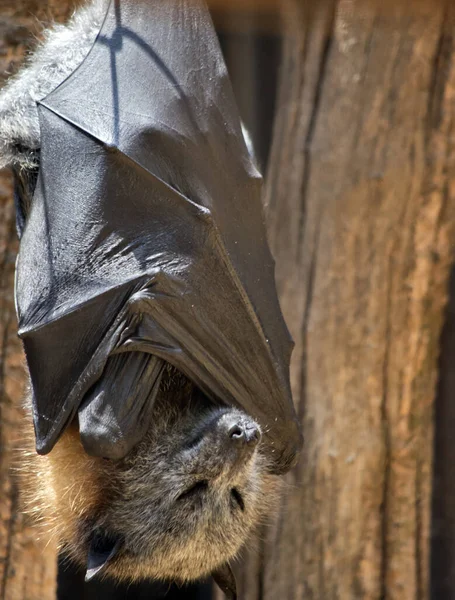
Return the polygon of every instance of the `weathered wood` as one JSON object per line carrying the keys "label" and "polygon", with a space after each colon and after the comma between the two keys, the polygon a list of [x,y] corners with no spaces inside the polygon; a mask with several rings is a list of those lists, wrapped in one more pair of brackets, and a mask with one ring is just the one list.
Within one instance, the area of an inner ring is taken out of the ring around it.
{"label": "weathered wood", "polygon": [[[56,580],[56,548],[39,543],[37,530],[24,518],[20,508],[18,479],[11,467],[17,462],[15,454],[20,443],[20,425],[23,419],[21,400],[24,392],[25,374],[21,347],[16,334],[17,328],[13,297],[15,258],[18,246],[15,228],[15,219],[10,176],[7,171],[0,171],[0,418],[0,600],[48,600],[55,598]],[[68,15],[70,2],[62,0],[2,0],[0,16],[0,83],[16,69],[28,47],[33,44],[43,22],[48,22],[51,17],[63,18]]]}
{"label": "weathered wood", "polygon": [[293,395],[304,427],[305,445],[301,462],[289,478],[289,487],[275,522],[261,533],[257,550],[243,560],[242,599],[348,599],[425,600],[429,593],[429,543],[434,401],[438,348],[452,254],[455,212],[453,132],[455,109],[455,68],[453,42],[455,6],[450,0],[318,0],[288,0],[285,13],[287,35],[273,146],[267,183],[267,198],[271,245],[277,261],[277,281],[284,313],[296,343],[292,368]]}

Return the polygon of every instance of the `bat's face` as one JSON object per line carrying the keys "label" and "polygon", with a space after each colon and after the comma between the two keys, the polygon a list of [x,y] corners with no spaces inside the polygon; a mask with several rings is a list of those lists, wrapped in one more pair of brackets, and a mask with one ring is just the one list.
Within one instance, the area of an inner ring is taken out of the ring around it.
{"label": "bat's face", "polygon": [[151,578],[166,578],[183,581],[207,575],[234,556],[250,535],[252,529],[271,504],[276,478],[267,474],[265,460],[261,454],[261,433],[257,424],[242,412],[213,405],[184,379],[174,377],[163,389],[156,407],[156,418],[142,442],[124,460],[116,461],[90,458],[82,452],[76,431],[65,434],[50,455],[36,458],[48,478],[47,492],[41,491],[41,504],[44,496],[45,510],[53,512],[55,526],[69,552],[93,573],[102,564],[102,573],[123,579]]}
{"label": "bat's face", "polygon": [[166,413],[166,403],[156,411],[164,411],[138,447],[124,460],[114,467],[119,492],[100,519],[100,530],[113,542],[119,538],[121,546],[118,554],[106,572],[119,570],[126,575],[145,574],[182,580],[209,573],[213,569],[236,554],[265,505],[267,493],[263,460],[260,455],[259,448],[261,434],[258,425],[243,413],[236,410],[211,407],[201,399],[188,400],[188,396],[174,405],[173,414]]}

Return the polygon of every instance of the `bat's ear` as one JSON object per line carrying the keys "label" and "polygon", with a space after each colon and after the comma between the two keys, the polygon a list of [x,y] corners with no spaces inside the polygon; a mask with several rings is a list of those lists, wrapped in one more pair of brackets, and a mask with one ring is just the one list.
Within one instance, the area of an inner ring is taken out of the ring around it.
{"label": "bat's ear", "polygon": [[236,581],[234,574],[229,564],[225,564],[212,573],[212,576],[215,582],[220,588],[229,600],[237,600],[237,596]]}
{"label": "bat's ear", "polygon": [[85,577],[85,581],[87,582],[97,575],[118,552],[123,544],[123,540],[121,536],[114,534],[109,534],[99,529],[95,529],[92,534],[87,559],[87,568]]}

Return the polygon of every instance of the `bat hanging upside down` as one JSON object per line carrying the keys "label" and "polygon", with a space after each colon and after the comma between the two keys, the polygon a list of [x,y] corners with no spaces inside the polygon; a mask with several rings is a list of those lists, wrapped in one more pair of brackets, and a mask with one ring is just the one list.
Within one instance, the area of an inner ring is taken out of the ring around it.
{"label": "bat hanging upside down", "polygon": [[37,452],[28,452],[30,502],[67,552],[86,567],[88,580],[98,573],[120,579],[156,578],[190,581],[211,573],[229,596],[235,598],[235,582],[228,565],[271,505],[278,476],[293,466],[301,441],[289,387],[289,361],[292,344],[280,312],[274,282],[274,265],[267,245],[261,199],[262,180],[247,149],[229,80],[207,8],[201,0],[96,0],[81,9],[66,26],[55,26],[26,66],[0,93],[0,166],[11,166],[15,176],[18,232],[21,240],[16,275],[16,305],[31,383],[30,412],[33,416]]}

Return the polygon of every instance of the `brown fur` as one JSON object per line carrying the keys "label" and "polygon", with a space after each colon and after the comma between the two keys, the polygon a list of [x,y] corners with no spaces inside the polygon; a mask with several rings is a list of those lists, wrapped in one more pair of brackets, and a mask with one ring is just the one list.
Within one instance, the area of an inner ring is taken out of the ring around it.
{"label": "brown fur", "polygon": [[[32,448],[26,449],[27,506],[29,512],[40,518],[47,535],[55,536],[64,550],[81,565],[86,565],[88,550],[93,531],[103,529],[124,539],[121,551],[102,572],[117,579],[129,580],[152,578],[186,581],[205,576],[236,555],[239,549],[250,536],[253,528],[266,514],[275,496],[276,478],[269,475],[259,447],[240,455],[226,442],[224,421],[236,420],[249,426],[255,424],[240,411],[215,406],[181,376],[177,376],[169,369],[155,407],[156,416],[145,438],[124,460],[114,461],[89,457],[80,444],[76,423],[71,425],[49,455],[39,457]],[[208,481],[208,487],[194,495],[178,497],[198,481]],[[242,496],[243,510],[232,495],[233,489]]]}

